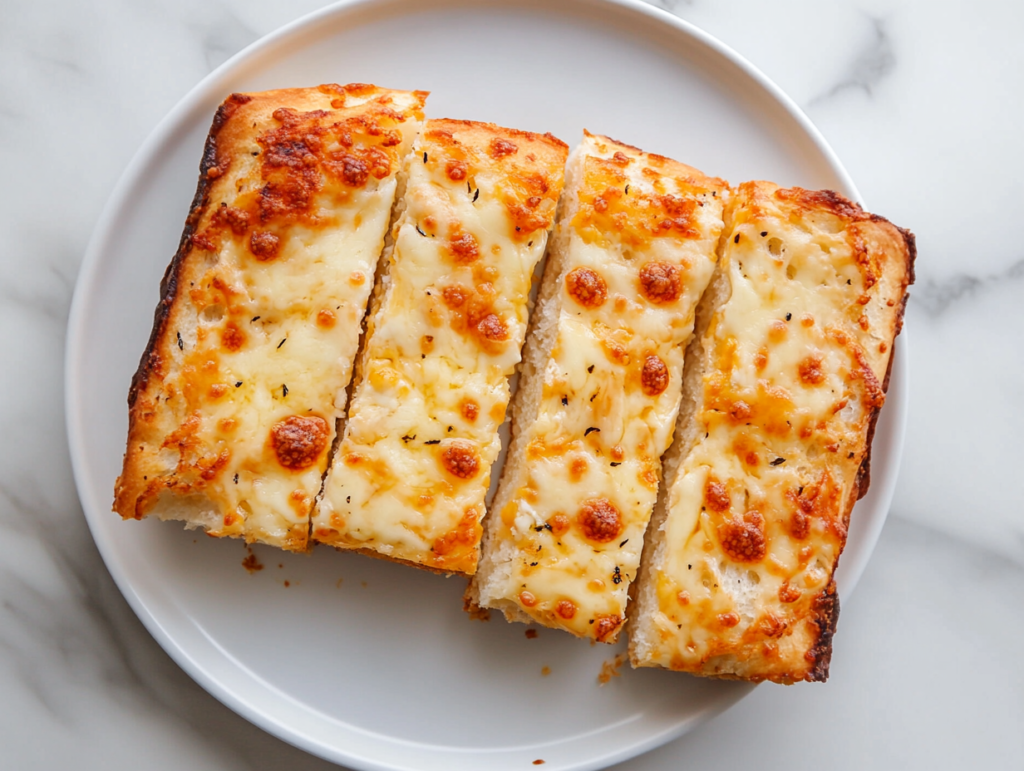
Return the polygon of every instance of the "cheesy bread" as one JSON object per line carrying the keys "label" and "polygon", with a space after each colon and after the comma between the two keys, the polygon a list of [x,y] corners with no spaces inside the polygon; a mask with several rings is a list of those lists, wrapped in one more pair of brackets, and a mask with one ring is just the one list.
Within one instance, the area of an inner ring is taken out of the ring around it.
{"label": "cheesy bread", "polygon": [[867,491],[871,437],[885,393],[895,337],[899,331],[915,254],[913,236],[833,193],[780,188],[764,181],[741,184],[726,211],[726,227],[718,269],[698,314],[698,335],[688,353],[684,398],[674,447],[666,459],[666,485],[651,526],[630,618],[630,653],[633,666],[657,666],[703,675],[787,683],[826,680],[839,607],[833,576],[845,542],[852,504]]}
{"label": "cheesy bread", "polygon": [[624,621],[629,587],[638,569],[644,535],[662,477],[660,458],[670,444],[680,403],[684,350],[693,329],[696,305],[713,274],[728,185],[685,165],[587,132],[570,160],[563,206],[546,268],[540,304],[534,318],[513,415],[514,436],[488,522],[481,566],[468,591],[467,606],[501,609],[509,620],[533,621],[604,642],[614,642]]}
{"label": "cheesy bread", "polygon": [[425,92],[391,91],[368,85],[354,84],[231,95],[218,109],[206,142],[198,187],[178,250],[164,276],[152,334],[129,392],[130,424],[123,471],[116,485],[114,509],[127,519],[153,515],[203,527],[209,535],[238,537],[297,551],[307,549],[309,520],[345,401],[362,322],[395,197],[397,171],[422,123]]}
{"label": "cheesy bread", "polygon": [[544,252],[562,186],[567,147],[555,138],[465,121],[429,120],[405,166],[403,210],[393,229],[393,245],[377,287],[349,416],[313,520],[313,537],[319,542],[447,573],[474,574],[491,467],[500,450],[499,431],[510,395],[509,379],[519,361],[526,328],[533,271]]}

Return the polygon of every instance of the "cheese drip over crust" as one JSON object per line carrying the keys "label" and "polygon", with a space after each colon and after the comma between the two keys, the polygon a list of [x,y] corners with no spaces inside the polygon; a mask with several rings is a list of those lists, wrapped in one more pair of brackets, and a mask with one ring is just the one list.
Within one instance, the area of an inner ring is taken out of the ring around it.
{"label": "cheese drip over crust", "polygon": [[306,550],[310,515],[345,401],[365,308],[390,218],[399,167],[422,123],[425,94],[393,91],[361,84],[231,95],[219,109],[206,144],[199,186],[181,245],[165,277],[153,333],[130,392],[130,429],[123,473],[118,481],[114,509],[128,519],[152,514],[204,527],[209,535],[239,537],[292,550]]}
{"label": "cheese drip over crust", "polygon": [[508,459],[509,469],[494,502],[484,565],[475,583],[477,605],[502,609],[511,619],[530,620],[604,642],[614,642],[624,621],[629,586],[637,572],[645,530],[655,502],[661,474],[660,458],[670,444],[680,401],[684,348],[693,331],[695,306],[713,274],[727,184],[671,160],[588,133],[570,161],[566,197],[545,282],[552,281],[551,294],[538,310],[539,324],[529,342],[539,357],[523,378],[542,381],[531,416],[515,413],[516,440]]}
{"label": "cheese drip over crust", "polygon": [[501,448],[498,434],[509,398],[509,379],[520,359],[534,268],[544,252],[561,189],[567,147],[557,139],[479,123],[439,120],[429,121],[405,167],[404,211],[394,228],[394,246],[381,281],[346,428],[313,521],[314,539],[344,549],[357,549],[442,572],[474,573],[491,467]]}
{"label": "cheese drip over crust", "polygon": [[649,539],[657,542],[641,582],[630,636],[633,665],[666,667],[700,674],[785,682],[826,679],[838,606],[832,577],[845,542],[853,502],[866,491],[870,439],[884,393],[893,341],[899,330],[907,285],[912,279],[913,237],[832,193],[778,188],[768,182],[741,184],[728,210],[719,271],[709,293],[718,304],[694,353],[700,371],[687,445],[677,469],[667,471],[667,508]]}

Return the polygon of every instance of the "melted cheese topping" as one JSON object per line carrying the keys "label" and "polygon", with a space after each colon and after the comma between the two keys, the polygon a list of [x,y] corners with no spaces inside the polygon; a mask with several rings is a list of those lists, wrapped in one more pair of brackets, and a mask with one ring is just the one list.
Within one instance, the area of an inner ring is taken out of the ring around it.
{"label": "melted cheese topping", "polygon": [[703,384],[698,404],[696,444],[682,462],[669,495],[663,546],[655,556],[652,574],[657,603],[649,635],[651,657],[642,663],[713,674],[732,673],[755,679],[799,680],[809,675],[825,621],[817,618],[817,603],[830,588],[834,569],[844,544],[857,474],[866,453],[869,424],[885,398],[881,389],[906,282],[879,282],[882,263],[893,258],[868,246],[875,223],[857,208],[833,204],[800,190],[777,190],[766,182],[742,185],[731,208],[720,268],[727,273],[731,294],[715,313],[703,342]]}
{"label": "melted cheese topping", "polygon": [[423,95],[356,85],[233,96],[222,109],[208,197],[176,279],[178,292],[165,325],[156,368],[136,400],[125,472],[119,484],[118,507],[122,514],[141,517],[154,508],[160,516],[203,524],[210,535],[242,537],[295,550],[306,549],[309,515],[320,486],[358,345],[360,327],[395,196],[397,170],[421,122]]}
{"label": "melted cheese topping", "polygon": [[722,183],[683,166],[589,134],[573,156],[566,217],[559,222],[561,273],[556,337],[544,374],[543,392],[535,421],[525,428],[523,467],[514,491],[496,515],[501,518],[489,547],[501,553],[500,580],[481,589],[482,605],[514,607],[544,624],[603,641],[614,641],[623,622],[628,589],[638,567],[645,531],[657,494],[661,471],[660,458],[670,444],[680,401],[684,349],[694,327],[694,308],[713,274],[722,222]]}
{"label": "melted cheese topping", "polygon": [[312,525],[315,539],[342,548],[364,549],[439,570],[472,574],[475,570],[490,468],[501,448],[498,433],[509,398],[509,378],[520,359],[534,267],[543,254],[562,183],[565,147],[557,140],[471,123],[431,121],[406,165],[405,211],[397,225],[384,296],[361,361],[362,370],[346,428]]}

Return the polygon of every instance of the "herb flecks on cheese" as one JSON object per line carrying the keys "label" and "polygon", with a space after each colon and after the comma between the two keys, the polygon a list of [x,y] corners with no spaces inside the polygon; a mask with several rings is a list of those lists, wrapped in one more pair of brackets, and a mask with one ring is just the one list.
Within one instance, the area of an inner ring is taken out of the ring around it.
{"label": "herb flecks on cheese", "polygon": [[429,122],[405,167],[404,211],[394,229],[394,245],[360,365],[361,372],[346,427],[312,525],[315,539],[341,548],[366,550],[436,570],[472,574],[476,568],[490,469],[500,450],[499,430],[509,398],[509,379],[519,361],[525,334],[533,270],[542,256],[562,186],[566,147],[555,138],[498,128],[489,124],[439,120]]}
{"label": "herb flecks on cheese", "polygon": [[158,516],[203,526],[211,536],[235,536],[296,550],[306,549],[310,513],[320,486],[358,345],[359,330],[388,225],[399,167],[421,123],[425,94],[392,91],[359,84],[232,95],[219,109],[206,146],[199,189],[180,250],[166,276],[154,334],[131,391],[131,422],[125,466],[116,491],[115,509],[126,517]]}
{"label": "herb flecks on cheese", "polygon": [[646,528],[657,494],[661,470],[660,458],[670,444],[679,407],[684,349],[693,329],[695,307],[713,272],[722,222],[723,183],[681,164],[588,133],[570,162],[564,215],[559,221],[555,254],[557,325],[546,364],[535,376],[544,379],[539,406],[533,423],[516,427],[523,456],[508,461],[521,464],[517,479],[503,480],[492,515],[498,518],[487,545],[493,564],[477,583],[481,605],[506,609],[581,636],[612,642],[624,621],[628,589],[637,571]]}
{"label": "herb flecks on cheese", "polygon": [[903,232],[831,193],[779,189],[768,183],[741,184],[729,209],[720,266],[729,286],[723,302],[714,312],[703,340],[694,447],[683,459],[668,495],[664,536],[648,577],[651,606],[632,635],[634,663],[709,674],[784,681],[819,680],[827,676],[831,637],[838,608],[832,576],[846,539],[850,511],[857,496],[865,491],[869,438],[884,397],[883,384],[909,281],[912,252]]}

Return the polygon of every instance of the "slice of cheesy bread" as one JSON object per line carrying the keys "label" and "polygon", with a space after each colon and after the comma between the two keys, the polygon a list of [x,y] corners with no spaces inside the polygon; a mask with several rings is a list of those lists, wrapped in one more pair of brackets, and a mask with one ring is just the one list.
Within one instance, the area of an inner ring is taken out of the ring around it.
{"label": "slice of cheesy bread", "polygon": [[913,236],[831,192],[784,189],[763,181],[741,184],[727,210],[720,264],[698,314],[698,335],[690,349],[684,380],[685,391],[675,445],[666,459],[665,489],[651,526],[630,618],[630,653],[633,666],[657,666],[704,675],[788,683],[826,680],[839,607],[833,576],[845,542],[852,504],[867,491],[871,437],[886,388],[894,339],[899,331],[915,254]]}
{"label": "slice of cheesy bread", "polygon": [[378,285],[344,437],[336,453],[312,525],[315,540],[343,549],[353,549],[441,572],[471,574],[476,570],[490,469],[500,450],[499,431],[509,398],[509,380],[519,361],[526,328],[533,271],[543,254],[562,187],[567,147],[555,138],[465,121],[429,120],[404,168],[404,209],[393,229],[394,243]]}
{"label": "slice of cheesy bread", "polygon": [[130,427],[122,475],[117,482],[114,509],[127,519],[153,515],[203,527],[209,535],[239,537],[292,550],[307,549],[310,514],[345,401],[362,322],[395,197],[397,171],[422,123],[425,92],[390,91],[367,84],[233,94],[218,109],[206,142],[198,187],[180,246],[163,279],[152,335],[129,392]]}
{"label": "slice of cheesy bread", "polygon": [[514,438],[489,518],[481,566],[468,592],[467,605],[501,609],[510,620],[534,621],[604,642],[614,642],[624,621],[628,589],[637,571],[645,532],[661,480],[661,456],[669,446],[680,403],[684,350],[693,330],[696,306],[714,271],[727,185],[683,164],[587,133],[570,160],[565,197],[532,328],[513,416]]}

